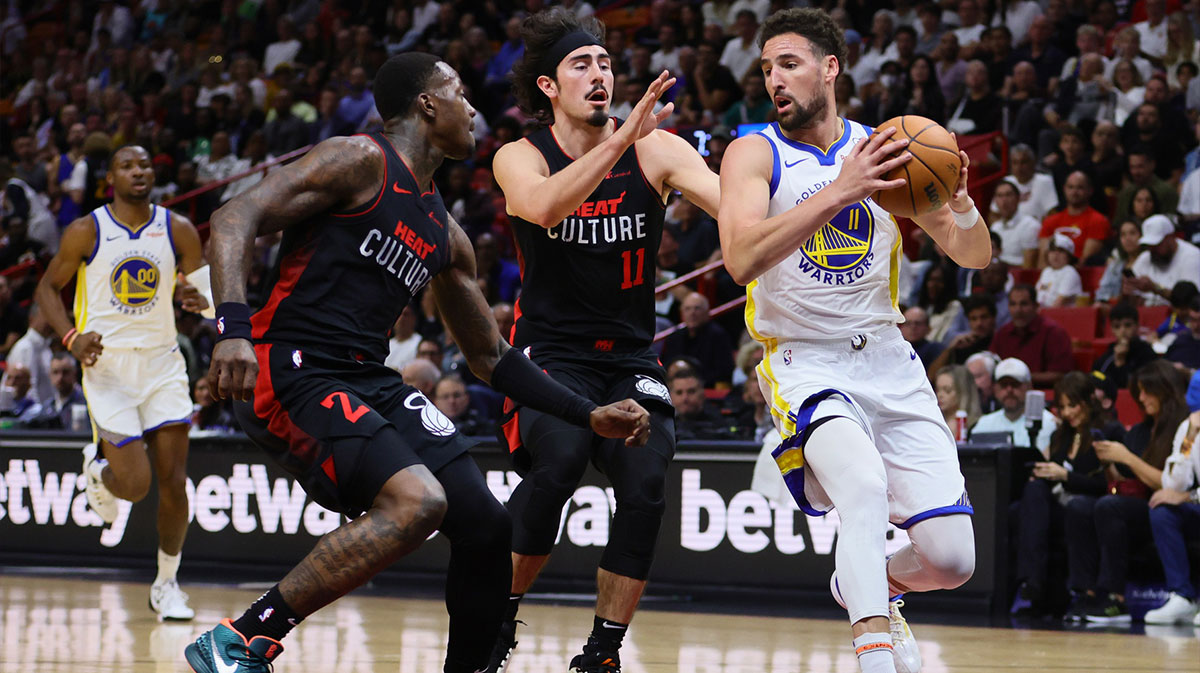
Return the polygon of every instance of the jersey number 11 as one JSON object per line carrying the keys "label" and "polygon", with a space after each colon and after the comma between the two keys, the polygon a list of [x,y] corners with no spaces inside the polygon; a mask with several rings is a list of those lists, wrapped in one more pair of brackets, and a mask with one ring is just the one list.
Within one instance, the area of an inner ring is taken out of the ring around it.
{"label": "jersey number 11", "polygon": [[[624,279],[620,289],[629,289],[635,286],[642,285],[644,281],[644,258],[645,248],[640,248],[635,251],[631,251],[627,250],[622,252]],[[636,263],[636,273],[631,274],[632,258],[635,253],[637,258]]]}

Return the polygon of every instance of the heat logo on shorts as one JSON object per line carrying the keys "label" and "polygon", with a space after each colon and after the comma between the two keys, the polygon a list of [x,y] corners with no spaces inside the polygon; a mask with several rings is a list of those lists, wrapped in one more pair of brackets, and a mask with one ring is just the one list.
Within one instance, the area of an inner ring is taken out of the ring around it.
{"label": "heat logo on shorts", "polygon": [[110,286],[114,297],[120,305],[134,309],[150,305],[156,297],[160,279],[158,267],[150,260],[144,257],[129,257],[117,263],[110,277]]}
{"label": "heat logo on shorts", "polygon": [[802,251],[805,258],[823,271],[845,272],[861,264],[869,255],[875,227],[874,217],[871,211],[862,201],[844,208],[804,243]]}

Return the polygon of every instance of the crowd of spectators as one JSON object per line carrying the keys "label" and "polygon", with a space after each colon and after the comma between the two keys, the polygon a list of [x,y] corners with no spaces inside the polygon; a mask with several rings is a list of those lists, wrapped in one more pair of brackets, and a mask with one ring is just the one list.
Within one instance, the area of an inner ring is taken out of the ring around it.
{"label": "crowd of spectators", "polygon": [[[910,1],[655,0],[642,4],[566,0],[561,6],[605,19],[614,75],[613,112],[626,115],[659,70],[668,69],[678,80],[662,101],[676,104],[665,125],[694,142],[714,172],[741,125],[771,122],[775,111],[758,65],[757,28],[770,12],[795,4],[825,7],[844,30],[848,53],[835,87],[838,112],[873,126],[902,113],[923,115],[962,135],[1002,134],[981,167],[1009,167],[985,205],[996,257],[985,270],[961,270],[917,228],[906,232],[898,287],[905,334],[928,371],[946,420],[955,428],[962,410],[974,432],[1006,433],[1045,452],[1039,479],[1064,482],[1068,498],[1046,485],[1029,488],[1020,505],[1045,520],[1142,516],[1188,404],[1168,402],[1200,363],[1200,148],[1200,0],[966,0]],[[436,53],[459,72],[480,115],[476,120],[477,153],[465,162],[448,162],[435,178],[449,209],[475,243],[480,284],[505,334],[521,282],[502,196],[489,170],[497,148],[531,131],[536,123],[516,106],[507,76],[522,53],[520,20],[547,3],[444,0],[126,0],[42,2],[0,1],[0,184],[0,361],[8,359],[0,424],[70,428],[78,389],[51,331],[28,300],[63,227],[108,200],[107,159],[114,147],[136,142],[151,152],[157,178],[153,198],[186,212],[202,227],[215,208],[261,181],[279,158],[332,136],[379,129],[370,77],[390,55],[411,49]],[[749,338],[737,310],[710,320],[709,309],[744,292],[720,268],[656,296],[660,329],[682,324],[660,344],[681,438],[762,440],[772,425],[754,370],[763,350]],[[464,430],[485,435],[495,431],[503,400],[473,377],[426,295],[404,311],[394,327],[387,361]],[[695,205],[674,199],[656,261],[659,284],[721,259],[716,223]],[[181,310],[176,321],[196,400],[194,432],[234,432],[236,423],[203,381],[214,338],[212,325]],[[1073,542],[1070,588],[1085,598],[1083,612],[1119,612],[1122,574],[1102,558],[1119,544],[1094,545]],[[1081,359],[1080,344],[1048,310],[1095,305],[1112,329],[1106,351]],[[1090,465],[1089,450],[1146,488],[1104,496],[1097,474],[1063,476],[1053,465]],[[251,302],[263,302],[280,242],[277,235],[259,240],[248,287]],[[1039,436],[1030,438],[1020,418],[1026,391],[1050,390],[1058,415],[1046,413]],[[1021,573],[1034,604],[1046,603],[1044,561],[1035,553]],[[1127,433],[1115,427],[1113,407],[1126,389],[1144,419]],[[1143,505],[1104,510],[1109,497],[1140,498]],[[1156,307],[1170,307],[1161,326],[1138,320]],[[1045,531],[1021,530],[1021,544],[1035,545]]]}

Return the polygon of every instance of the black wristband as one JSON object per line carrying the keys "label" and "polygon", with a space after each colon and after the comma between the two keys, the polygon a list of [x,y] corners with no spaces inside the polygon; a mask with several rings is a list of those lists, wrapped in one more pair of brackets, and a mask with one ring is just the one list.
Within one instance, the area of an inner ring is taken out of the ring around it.
{"label": "black wristband", "polygon": [[217,342],[233,338],[252,340],[252,328],[250,320],[250,310],[247,304],[234,302],[224,302],[217,306],[216,311],[217,321],[216,325],[217,333]]}
{"label": "black wristband", "polygon": [[492,387],[521,405],[556,416],[581,427],[590,428],[590,414],[598,405],[586,398],[577,394],[550,377],[516,348],[509,348],[494,366],[491,381]]}

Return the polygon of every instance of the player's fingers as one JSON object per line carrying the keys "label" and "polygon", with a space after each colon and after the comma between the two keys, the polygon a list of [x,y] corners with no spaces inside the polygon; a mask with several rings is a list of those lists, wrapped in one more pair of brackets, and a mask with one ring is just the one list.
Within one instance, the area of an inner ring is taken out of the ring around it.
{"label": "player's fingers", "polygon": [[909,139],[900,139],[875,148],[871,154],[876,157],[889,156],[903,151],[909,144]]}
{"label": "player's fingers", "polygon": [[867,139],[867,151],[873,151],[888,141],[888,139],[896,133],[896,127],[888,127],[888,128],[878,131]]}
{"label": "player's fingers", "polygon": [[669,102],[657,113],[655,114],[656,122],[660,124],[670,116],[674,109],[674,102]]}
{"label": "player's fingers", "polygon": [[901,155],[880,163],[875,169],[878,175],[884,175],[908,162],[913,158],[910,153],[906,152]]}
{"label": "player's fingers", "polygon": [[886,190],[901,187],[906,184],[906,180],[903,178],[887,181],[877,181],[874,191]]}
{"label": "player's fingers", "polygon": [[245,401],[251,400],[256,383],[257,373],[257,365],[254,363],[248,363],[243,366],[242,378],[240,382],[240,400]]}

